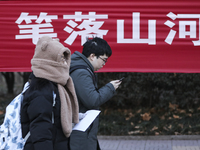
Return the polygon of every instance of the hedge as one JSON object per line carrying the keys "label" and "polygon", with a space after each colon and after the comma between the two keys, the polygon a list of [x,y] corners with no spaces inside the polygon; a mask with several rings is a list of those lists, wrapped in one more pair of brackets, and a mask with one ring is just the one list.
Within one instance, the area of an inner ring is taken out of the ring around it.
{"label": "hedge", "polygon": [[102,107],[107,108],[126,108],[124,109],[140,106],[147,107],[151,108],[152,107],[168,109],[169,103],[173,104],[177,104],[178,108],[191,108],[199,106],[200,102],[200,74],[194,73],[189,74],[183,73],[124,73],[97,73],[99,84],[99,88],[112,80],[118,79],[125,75],[125,78],[120,86],[117,90],[117,94],[109,101]]}

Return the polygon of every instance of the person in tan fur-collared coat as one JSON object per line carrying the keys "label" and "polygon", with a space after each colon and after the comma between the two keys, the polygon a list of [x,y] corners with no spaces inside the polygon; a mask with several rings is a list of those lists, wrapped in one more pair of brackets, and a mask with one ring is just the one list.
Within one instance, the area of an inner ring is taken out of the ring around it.
{"label": "person in tan fur-collared coat", "polygon": [[72,129],[72,123],[78,123],[79,120],[78,115],[78,105],[77,98],[75,93],[73,81],[69,75],[69,70],[71,59],[71,53],[69,49],[65,47],[57,40],[55,40],[48,36],[44,36],[39,39],[35,49],[34,55],[31,61],[31,68],[33,72],[30,76],[30,85],[29,89],[25,92],[21,112],[22,134],[24,138],[30,130],[30,135],[24,147],[24,150],[69,150],[68,145],[69,137],[71,133]]}

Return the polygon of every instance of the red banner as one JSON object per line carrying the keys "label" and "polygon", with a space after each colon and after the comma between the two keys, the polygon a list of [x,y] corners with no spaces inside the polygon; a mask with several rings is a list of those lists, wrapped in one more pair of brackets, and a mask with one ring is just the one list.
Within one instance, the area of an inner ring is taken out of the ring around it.
{"label": "red banner", "polygon": [[101,71],[104,72],[171,72],[200,73],[200,32],[199,28],[200,16],[200,1],[195,0],[175,1],[176,0],[160,1],[143,0],[137,1],[115,1],[111,0],[103,1],[87,1],[77,0],[75,1],[49,1],[45,2],[37,1],[0,1],[0,72],[24,72],[31,71],[31,66],[30,61],[34,53],[35,44],[40,36],[47,35],[59,38],[61,43],[70,49],[72,53],[75,51],[82,51],[82,45],[85,41],[87,37],[91,38],[97,36],[106,40],[112,48],[113,54],[109,59],[107,63]]}

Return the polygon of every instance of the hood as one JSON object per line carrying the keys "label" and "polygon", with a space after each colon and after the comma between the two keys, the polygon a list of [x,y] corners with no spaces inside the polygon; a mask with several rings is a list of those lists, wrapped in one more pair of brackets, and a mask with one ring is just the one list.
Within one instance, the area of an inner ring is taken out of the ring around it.
{"label": "hood", "polygon": [[92,65],[89,61],[84,55],[77,51],[75,51],[71,56],[71,65],[70,66],[71,68],[78,65],[83,65],[89,67],[93,72],[94,70],[94,69]]}

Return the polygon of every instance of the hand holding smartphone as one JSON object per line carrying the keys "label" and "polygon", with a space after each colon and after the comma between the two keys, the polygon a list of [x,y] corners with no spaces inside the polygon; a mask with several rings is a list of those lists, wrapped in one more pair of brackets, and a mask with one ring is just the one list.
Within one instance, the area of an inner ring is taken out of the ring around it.
{"label": "hand holding smartphone", "polygon": [[112,84],[113,84],[114,88],[117,89],[121,83],[122,81],[125,77],[123,77],[120,79],[109,82]]}

